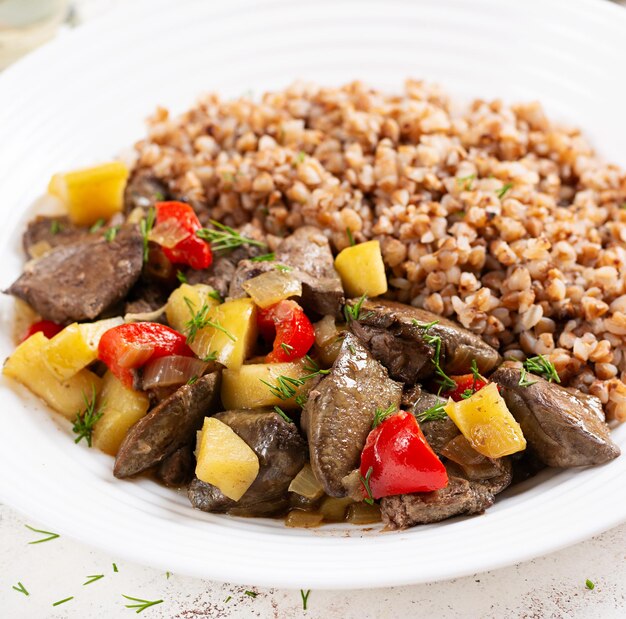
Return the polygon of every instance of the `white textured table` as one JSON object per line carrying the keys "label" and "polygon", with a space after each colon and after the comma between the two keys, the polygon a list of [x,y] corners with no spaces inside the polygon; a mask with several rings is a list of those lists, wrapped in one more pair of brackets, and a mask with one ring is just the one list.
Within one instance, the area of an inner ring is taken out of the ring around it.
{"label": "white textured table", "polygon": [[[1,619],[98,618],[114,619],[134,616],[122,594],[145,600],[164,600],[140,613],[146,619],[197,618],[225,619],[254,617],[278,619],[363,619],[367,618],[490,619],[598,618],[609,619],[626,618],[626,524],[593,539],[545,557],[511,567],[441,583],[364,591],[311,591],[307,608],[304,612],[300,591],[234,586],[171,574],[132,564],[63,537],[39,544],[28,545],[42,536],[27,529],[25,523],[45,530],[45,524],[29,521],[5,506],[0,506],[0,615]],[[85,586],[88,576],[100,574],[104,577]],[[19,583],[29,592],[28,596],[12,588]],[[51,604],[71,596],[71,600],[55,607]],[[589,579],[596,585],[590,591],[584,583]],[[115,561],[119,572],[112,570]]]}
{"label": "white textured table", "polygon": [[[516,618],[535,619],[568,617],[609,619],[626,617],[626,524],[596,538],[542,558],[512,567],[442,583],[366,591],[311,591],[306,612],[299,591],[233,586],[165,573],[123,561],[66,538],[58,538],[42,544],[28,544],[41,537],[26,528],[25,523],[45,530],[45,524],[29,521],[5,506],[0,506],[0,619],[103,618],[132,617],[134,610],[123,607],[130,603],[122,594],[146,600],[164,600],[145,610],[141,616],[149,618],[220,619],[251,617],[282,619],[304,617],[308,619],[421,618]],[[91,20],[117,4],[119,0],[77,0],[79,19]],[[593,591],[585,587],[586,578],[596,583]],[[91,574],[103,577],[83,586]],[[14,588],[19,582],[27,592],[28,596]],[[57,606],[53,604],[71,596],[70,600]]]}

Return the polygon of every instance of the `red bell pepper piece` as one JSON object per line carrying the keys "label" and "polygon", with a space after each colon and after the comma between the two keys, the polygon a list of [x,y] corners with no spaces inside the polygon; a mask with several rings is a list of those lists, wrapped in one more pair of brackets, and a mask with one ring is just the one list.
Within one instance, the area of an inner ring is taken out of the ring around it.
{"label": "red bell pepper piece", "polygon": [[258,312],[257,324],[260,332],[265,339],[269,340],[273,339],[273,351],[265,358],[268,363],[288,362],[305,356],[312,346],[315,340],[315,334],[312,324],[302,309],[296,302],[289,300],[284,300]]}
{"label": "red bell pepper piece", "polygon": [[381,424],[370,432],[361,455],[360,473],[364,481],[364,496],[374,499],[394,495],[419,492],[430,492],[447,486],[448,480],[446,469],[427,442],[414,416],[404,411],[400,411],[384,420]]}
{"label": "red bell pepper piece", "polygon": [[129,389],[133,386],[134,371],[154,359],[171,355],[178,355],[193,356],[193,351],[187,346],[185,336],[169,327],[158,323],[142,322],[124,324],[111,328],[102,335],[98,348],[98,356],[108,367],[113,374]]}
{"label": "red bell pepper piece", "polygon": [[192,207],[184,202],[169,201],[156,203],[156,221],[157,225],[173,221],[178,228],[188,234],[172,248],[163,247],[163,252],[170,261],[175,264],[185,264],[194,269],[203,269],[209,267],[212,262],[212,254],[210,245],[203,240],[196,236],[196,231],[202,227]]}
{"label": "red bell pepper piece", "polygon": [[452,399],[457,402],[470,396],[477,391],[481,389],[490,382],[479,375],[469,374],[464,375],[452,376],[450,378],[456,383],[456,387],[441,394]]}
{"label": "red bell pepper piece", "polygon": [[60,332],[63,328],[63,326],[48,320],[42,320],[32,324],[28,329],[21,341],[24,341],[37,332],[42,332],[46,338],[50,339]]}

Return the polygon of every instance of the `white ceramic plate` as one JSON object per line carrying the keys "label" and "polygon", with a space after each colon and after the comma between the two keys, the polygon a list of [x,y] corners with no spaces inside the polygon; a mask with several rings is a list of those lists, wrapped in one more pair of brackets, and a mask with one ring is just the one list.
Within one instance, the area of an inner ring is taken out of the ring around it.
{"label": "white ceramic plate", "polygon": [[[300,77],[332,85],[359,78],[381,87],[398,91],[407,75],[436,81],[458,96],[502,97],[508,100],[540,99],[552,115],[584,127],[599,151],[607,158],[626,165],[626,133],[622,128],[626,87],[622,72],[626,53],[626,11],[599,0],[526,0],[512,3],[499,0],[347,1],[332,0],[212,3],[141,1],[48,45],[0,76],[0,212],[2,217],[0,283],[6,287],[21,269],[20,237],[27,206],[42,192],[52,172],[109,158],[141,136],[143,118],[161,103],[182,110],[202,91],[215,90],[234,96],[283,86]],[[438,580],[498,567],[546,553],[604,530],[626,519],[626,456],[594,469],[547,473],[507,492],[487,514],[389,534],[336,526],[312,530],[285,529],[280,521],[228,518],[192,510],[185,497],[146,480],[130,482],[113,479],[111,458],[73,443],[71,433],[23,390],[3,381],[0,388],[0,494],[4,501],[53,529],[125,558],[176,572],[241,583],[290,587],[342,588],[384,586]],[[10,354],[10,300],[1,299],[0,357]],[[626,452],[626,426],[614,434]]]}

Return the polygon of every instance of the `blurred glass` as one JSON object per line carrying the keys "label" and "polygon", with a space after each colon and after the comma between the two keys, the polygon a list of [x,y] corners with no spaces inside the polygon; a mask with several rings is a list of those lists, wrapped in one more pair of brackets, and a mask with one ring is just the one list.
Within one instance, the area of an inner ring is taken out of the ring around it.
{"label": "blurred glass", "polygon": [[59,27],[67,16],[69,0],[0,0],[0,70],[4,68],[20,57],[53,37]]}

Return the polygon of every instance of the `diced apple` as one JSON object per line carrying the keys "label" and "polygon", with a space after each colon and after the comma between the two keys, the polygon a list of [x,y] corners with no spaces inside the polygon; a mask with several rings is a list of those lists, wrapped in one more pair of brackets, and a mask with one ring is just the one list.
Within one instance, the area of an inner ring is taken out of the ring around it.
{"label": "diced apple", "polygon": [[149,399],[146,393],[141,392],[126,388],[111,372],[107,372],[104,377],[102,388],[98,402],[98,406],[103,415],[96,424],[93,432],[92,441],[94,446],[104,452],[114,456],[116,455],[120,445],[129,429],[147,413],[149,406]]}
{"label": "diced apple", "polygon": [[345,248],[337,256],[335,260],[335,267],[341,278],[347,296],[358,297],[364,295],[371,297],[378,296],[387,292],[387,280],[379,241],[373,240]]}
{"label": "diced apple", "polygon": [[107,220],[112,216],[122,210],[124,191],[129,173],[127,167],[120,161],[116,161],[88,168],[57,174],[53,176],[48,186],[48,193],[60,199],[66,207],[71,221],[78,225],[90,225],[101,219]]}
{"label": "diced apple", "polygon": [[20,382],[35,394],[44,400],[52,408],[68,419],[73,420],[79,412],[83,411],[85,407],[85,398],[90,399],[93,393],[99,394],[102,380],[95,374],[85,369],[79,371],[66,380],[59,380],[44,361],[43,353],[50,341],[41,332],[37,332],[19,345],[10,357],[6,360],[3,370],[4,374]]}
{"label": "diced apple", "polygon": [[259,461],[257,456],[244,440],[237,435],[229,426],[214,418],[205,418],[203,427],[198,439],[196,475],[200,480],[215,486],[227,497],[237,501],[242,497],[257,477],[259,470]]}

